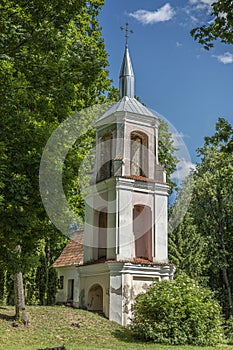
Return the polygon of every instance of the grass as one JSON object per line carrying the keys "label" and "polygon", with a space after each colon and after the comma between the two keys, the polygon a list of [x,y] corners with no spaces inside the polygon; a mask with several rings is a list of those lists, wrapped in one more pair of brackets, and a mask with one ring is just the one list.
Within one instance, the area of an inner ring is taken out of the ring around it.
{"label": "grass", "polygon": [[[29,306],[27,311],[30,322],[28,326],[13,327],[12,324],[14,320],[14,307],[0,307],[0,349],[9,350],[35,350],[64,345],[67,350],[94,350],[98,349],[119,350],[133,350],[137,349],[144,350],[208,350],[214,349],[219,350],[232,350],[232,346],[222,344],[216,347],[178,346],[165,346],[157,344],[139,342],[133,338],[127,329],[102,317],[97,314],[81,310],[58,306],[53,307]],[[79,324],[80,328],[70,326],[73,323]]]}

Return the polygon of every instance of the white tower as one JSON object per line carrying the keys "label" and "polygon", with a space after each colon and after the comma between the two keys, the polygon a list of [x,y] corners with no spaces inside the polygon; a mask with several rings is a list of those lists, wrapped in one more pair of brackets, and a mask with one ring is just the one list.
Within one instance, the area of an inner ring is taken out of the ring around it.
{"label": "white tower", "polygon": [[147,288],[153,281],[172,278],[174,271],[174,266],[168,264],[167,229],[167,203],[169,186],[166,182],[166,175],[164,169],[158,164],[158,130],[159,118],[134,98],[134,76],[127,41],[120,73],[120,100],[116,103],[96,121],[96,163],[95,182],[90,186],[86,199],[86,212],[84,236],[84,266],[79,268],[82,290],[81,294],[82,298],[81,305],[91,309],[94,292],[91,288],[98,285],[102,288],[101,294],[103,299],[102,304],[103,312],[112,320],[124,325],[128,324],[130,315],[130,306],[135,296]]}
{"label": "white tower", "polygon": [[120,100],[116,103],[102,116],[96,122],[97,147],[96,162],[96,182],[89,190],[90,194],[87,198],[86,229],[85,234],[86,242],[85,258],[86,262],[100,259],[129,260],[136,258],[143,258],[150,261],[167,262],[167,201],[169,186],[166,182],[166,175],[164,170],[158,163],[158,117],[134,98],[134,76],[128,48],[127,44],[126,46],[120,74]]}

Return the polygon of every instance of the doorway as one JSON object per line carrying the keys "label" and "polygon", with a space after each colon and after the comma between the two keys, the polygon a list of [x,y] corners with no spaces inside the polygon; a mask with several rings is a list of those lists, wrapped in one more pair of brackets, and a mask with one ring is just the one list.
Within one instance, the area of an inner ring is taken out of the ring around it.
{"label": "doorway", "polygon": [[74,298],[74,279],[69,279],[68,282],[68,289],[67,300],[68,302],[72,302]]}

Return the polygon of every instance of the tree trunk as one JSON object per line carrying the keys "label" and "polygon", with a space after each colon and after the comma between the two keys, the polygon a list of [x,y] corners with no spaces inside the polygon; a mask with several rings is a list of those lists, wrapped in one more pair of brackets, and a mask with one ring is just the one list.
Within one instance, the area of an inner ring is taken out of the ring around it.
{"label": "tree trunk", "polygon": [[225,244],[223,236],[223,232],[222,229],[220,233],[222,249],[223,253],[223,261],[224,263],[222,268],[223,278],[226,288],[227,292],[228,308],[228,317],[232,316],[232,301],[231,286],[229,280],[227,271],[228,261],[227,261]]}
{"label": "tree trunk", "polygon": [[[16,272],[14,276],[14,285],[15,305],[15,318],[16,320],[21,322],[25,325],[27,325],[28,321],[25,306],[24,286],[23,285],[23,277],[22,272]],[[21,246],[18,244],[15,248],[16,252],[21,253]]]}
{"label": "tree trunk", "polygon": [[223,265],[222,268],[223,278],[226,288],[227,292],[228,308],[228,317],[232,316],[232,310],[233,312],[232,305],[232,300],[231,287],[227,270],[228,265],[229,266],[227,258],[227,254],[224,237],[225,233],[224,228],[223,217],[223,206],[221,194],[221,190],[217,189],[217,197],[219,208],[220,217],[219,228],[219,233],[220,241],[222,252]]}
{"label": "tree trunk", "polygon": [[23,277],[22,272],[19,272],[15,274],[14,278],[14,282],[15,302],[15,316],[16,320],[22,322],[25,326],[28,322],[25,306],[25,300],[23,284]]}

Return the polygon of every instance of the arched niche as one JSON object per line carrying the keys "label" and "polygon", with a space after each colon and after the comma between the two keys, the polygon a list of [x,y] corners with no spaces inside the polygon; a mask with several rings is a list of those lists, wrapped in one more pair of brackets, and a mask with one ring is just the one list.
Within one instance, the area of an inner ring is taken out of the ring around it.
{"label": "arched niche", "polygon": [[107,229],[108,217],[107,208],[103,208],[100,212],[99,210],[98,219],[98,259],[106,259],[107,255]]}
{"label": "arched niche", "polygon": [[100,284],[96,284],[92,285],[88,292],[88,298],[87,309],[91,311],[94,311],[103,312],[103,289]]}
{"label": "arched niche", "polygon": [[140,131],[133,131],[130,135],[130,173],[131,175],[148,177],[148,136],[144,133]]}
{"label": "arched niche", "polygon": [[143,258],[152,261],[152,215],[151,208],[147,206],[143,205],[135,205],[133,208],[133,222],[134,242],[135,252],[134,256],[137,258]]}
{"label": "arched niche", "polygon": [[94,226],[93,235],[94,233],[93,242],[93,259],[96,260],[106,260],[107,256],[107,234],[108,216],[107,209],[105,206],[104,208],[100,208],[95,210],[94,213]]}

